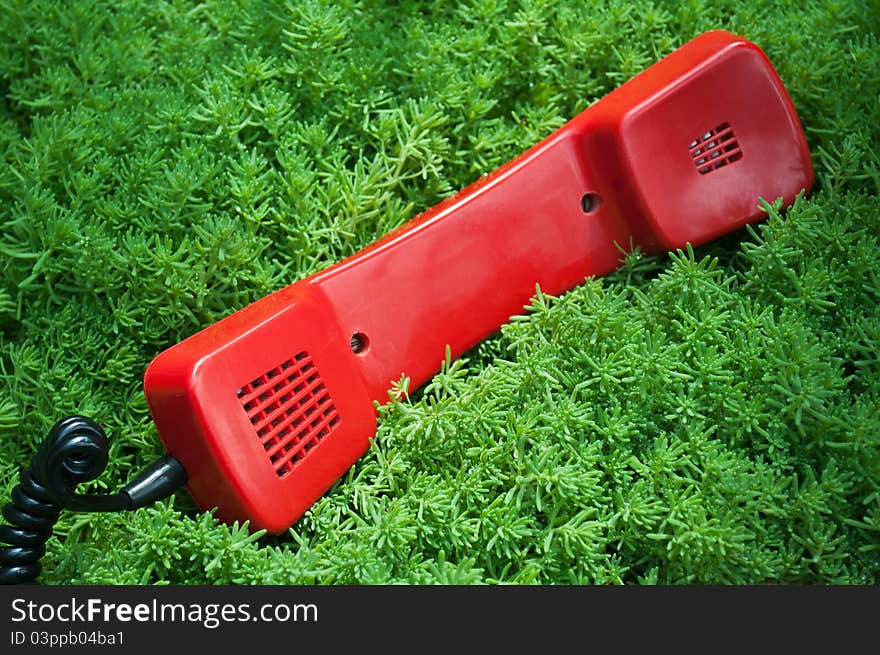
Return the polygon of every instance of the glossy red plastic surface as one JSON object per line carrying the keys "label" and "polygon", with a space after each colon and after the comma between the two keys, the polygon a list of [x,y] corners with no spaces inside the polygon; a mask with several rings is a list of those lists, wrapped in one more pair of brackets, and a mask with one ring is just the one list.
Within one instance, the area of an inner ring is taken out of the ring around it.
{"label": "glossy red plastic surface", "polygon": [[638,245],[650,253],[701,243],[760,219],[758,197],[792,202],[798,192],[811,186],[813,174],[808,149],[792,103],[765,54],[750,42],[723,31],[699,36],[592,106],[527,152],[339,264],[266,297],[160,354],[145,372],[145,388],[150,408],[165,446],[188,470],[190,493],[204,510],[216,506],[222,520],[250,520],[253,526],[277,532],[289,527],[367,448],[376,427],[373,401],[386,402],[389,383],[406,373],[417,387],[438,370],[448,344],[455,357],[492,333],[527,304],[537,285],[554,295],[619,266],[620,248]]}

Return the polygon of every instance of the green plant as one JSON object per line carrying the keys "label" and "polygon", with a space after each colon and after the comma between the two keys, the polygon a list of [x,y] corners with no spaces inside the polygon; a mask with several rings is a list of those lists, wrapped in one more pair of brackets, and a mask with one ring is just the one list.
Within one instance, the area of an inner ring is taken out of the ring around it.
{"label": "green plant", "polygon": [[142,371],[157,352],[258,297],[343,258],[521,151],[619,84],[701,31],[724,27],[760,43],[779,70],[803,121],[817,169],[816,188],[782,216],[768,197],[766,223],[702,248],[653,259],[630,254],[619,271],[555,299],[538,292],[528,312],[417,391],[395,384],[371,451],[284,536],[264,537],[197,512],[186,495],[128,515],[64,515],[49,548],[43,580],[52,583],[755,583],[759,582],[872,583],[880,582],[880,269],[875,262],[880,229],[880,14],[874,3],[605,1],[594,4],[545,0],[383,3],[366,0],[340,2],[33,2],[0,0],[0,467],[4,497],[41,437],[59,416],[76,411],[92,416],[109,431],[112,465],[95,487],[116,488],[161,450],[140,389]]}

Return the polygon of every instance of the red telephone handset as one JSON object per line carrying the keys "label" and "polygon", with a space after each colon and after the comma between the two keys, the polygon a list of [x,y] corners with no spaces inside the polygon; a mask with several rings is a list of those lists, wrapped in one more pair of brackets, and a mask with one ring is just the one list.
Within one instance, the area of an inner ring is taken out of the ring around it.
{"label": "red telephone handset", "polygon": [[727,32],[716,31],[700,35],[590,107],[528,151],[346,260],[259,300],[158,355],[146,371],[144,385],[151,412],[166,449],[186,468],[190,493],[202,509],[216,508],[223,521],[249,520],[254,528],[284,531],[365,452],[376,427],[374,401],[386,401],[389,384],[405,372],[416,387],[436,372],[448,344],[454,357],[492,333],[527,304],[537,285],[554,295],[619,266],[620,246],[637,245],[650,254],[708,241],[761,218],[758,197],[791,203],[800,190],[811,188],[813,173],[806,141],[792,103],[772,65],[758,46]]}

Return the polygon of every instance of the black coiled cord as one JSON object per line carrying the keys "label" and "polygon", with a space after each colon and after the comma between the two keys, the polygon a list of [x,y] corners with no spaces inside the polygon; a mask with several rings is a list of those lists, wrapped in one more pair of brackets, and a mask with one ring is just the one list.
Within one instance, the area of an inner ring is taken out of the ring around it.
{"label": "black coiled cord", "polygon": [[168,496],[187,482],[186,472],[177,460],[168,455],[156,461],[118,493],[109,495],[81,495],[74,492],[78,484],[96,479],[107,467],[109,447],[104,431],[90,419],[80,416],[68,416],[55,424],[33,458],[29,467],[21,471],[19,484],[13,489],[11,502],[3,506],[2,515],[10,524],[0,526],[0,541],[11,545],[0,549],[0,584],[17,584],[34,582],[42,570],[39,560],[45,552],[45,545],[63,508],[80,511],[117,511],[138,509]]}
{"label": "black coiled cord", "polygon": [[53,527],[59,516],[61,508],[52,501],[45,488],[33,479],[31,471],[24,469],[20,475],[20,484],[15,487],[12,496],[12,501],[3,508],[3,516],[11,525],[0,526],[0,540],[13,546],[0,549],[0,561],[2,561],[2,573],[0,573],[0,584],[13,584],[29,582],[37,578],[41,570],[39,560],[45,552],[45,543],[51,535]]}

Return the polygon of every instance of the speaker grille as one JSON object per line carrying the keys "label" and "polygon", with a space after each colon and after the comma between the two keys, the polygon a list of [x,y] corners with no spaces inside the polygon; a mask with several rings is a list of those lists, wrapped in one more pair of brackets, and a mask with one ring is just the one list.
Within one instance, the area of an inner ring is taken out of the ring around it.
{"label": "speaker grille", "polygon": [[706,174],[741,159],[743,155],[732,129],[728,123],[723,123],[705,133],[690,143],[689,148],[690,154],[700,174]]}
{"label": "speaker grille", "polygon": [[236,393],[250,421],[278,476],[283,477],[292,472],[308,453],[342,421],[317,370],[308,353],[303,351],[257,378],[239,388]]}

